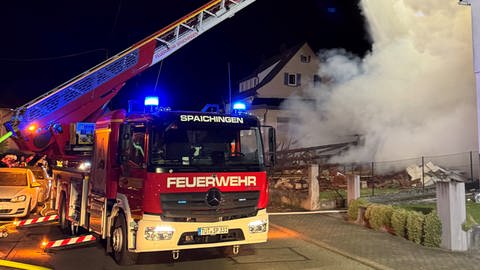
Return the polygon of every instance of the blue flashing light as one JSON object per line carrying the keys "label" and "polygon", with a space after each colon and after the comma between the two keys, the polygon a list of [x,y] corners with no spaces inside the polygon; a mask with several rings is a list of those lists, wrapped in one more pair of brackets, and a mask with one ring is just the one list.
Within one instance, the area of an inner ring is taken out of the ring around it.
{"label": "blue flashing light", "polygon": [[159,98],[156,96],[149,96],[145,97],[144,105],[147,106],[158,106],[159,104]]}
{"label": "blue flashing light", "polygon": [[246,106],[245,103],[239,102],[237,102],[233,104],[233,109],[236,110],[246,110]]}

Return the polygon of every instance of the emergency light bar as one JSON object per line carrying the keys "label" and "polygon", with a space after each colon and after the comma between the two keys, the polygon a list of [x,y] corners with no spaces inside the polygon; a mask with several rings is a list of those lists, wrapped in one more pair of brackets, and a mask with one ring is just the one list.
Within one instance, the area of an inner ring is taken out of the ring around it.
{"label": "emergency light bar", "polygon": [[156,96],[147,96],[146,98],[145,96],[144,105],[147,106],[158,106],[159,104],[159,98]]}
{"label": "emergency light bar", "polygon": [[246,110],[246,106],[245,103],[239,102],[237,102],[233,104],[233,109],[236,110],[242,110],[240,111]]}

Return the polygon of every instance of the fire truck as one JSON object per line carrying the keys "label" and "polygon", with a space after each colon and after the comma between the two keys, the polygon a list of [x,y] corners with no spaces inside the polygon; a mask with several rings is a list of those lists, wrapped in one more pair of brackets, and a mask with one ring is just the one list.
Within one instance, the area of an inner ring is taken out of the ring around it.
{"label": "fire truck", "polygon": [[[233,106],[231,113],[225,114],[207,107],[200,112],[174,111],[158,107],[158,100],[147,98],[142,109],[105,111],[104,107],[130,78],[162,60],[204,32],[253,2],[253,0],[214,0],[111,58],[21,107],[14,110],[10,120],[4,124],[7,132],[2,138],[11,136],[21,149],[47,155],[54,164],[53,173],[55,185],[54,208],[58,210],[60,227],[66,232],[73,234],[86,230],[102,238],[107,250],[119,264],[134,264],[141,252],[171,251],[175,260],[182,249],[230,246],[238,253],[239,245],[266,242],[268,229],[268,216],[266,210],[268,199],[266,168],[275,162],[275,136],[273,127],[261,127],[258,118],[241,112],[241,108]],[[264,141],[269,150],[264,149]]]}

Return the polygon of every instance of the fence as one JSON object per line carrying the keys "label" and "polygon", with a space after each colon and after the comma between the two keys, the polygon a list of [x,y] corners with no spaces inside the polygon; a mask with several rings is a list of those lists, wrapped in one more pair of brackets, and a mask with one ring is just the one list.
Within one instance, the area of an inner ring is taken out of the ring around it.
{"label": "fence", "polygon": [[[362,184],[362,196],[371,198],[369,200],[400,200],[408,198],[416,198],[421,199],[435,196],[434,180],[439,177],[439,173],[449,177],[454,177],[465,182],[466,186],[466,192],[472,192],[479,189],[479,170],[480,166],[479,153],[471,151],[462,153],[434,156],[425,156],[416,158],[399,160],[363,163],[345,164],[337,164],[340,171],[345,174],[359,174]],[[433,173],[432,169],[435,170],[441,169]],[[324,166],[333,166],[325,164]]]}
{"label": "fence", "polygon": [[348,144],[338,144],[325,147],[314,147],[284,151],[280,151],[278,156],[279,160],[278,165],[273,173],[277,178],[282,176],[291,178],[291,173],[296,173],[298,178],[307,164],[319,164],[319,188],[332,189],[332,182],[334,187],[341,189],[342,185],[335,176],[337,175],[356,174],[360,176],[362,190],[361,191],[362,197],[368,197],[370,201],[389,202],[407,200],[435,198],[435,190],[434,179],[438,175],[433,175],[432,170],[438,169],[445,175],[454,176],[466,183],[466,193],[472,192],[479,189],[479,172],[480,164],[478,152],[468,152],[453,154],[433,156],[426,156],[408,159],[390,161],[355,163],[332,164],[327,162],[331,156],[330,151],[345,148]]}

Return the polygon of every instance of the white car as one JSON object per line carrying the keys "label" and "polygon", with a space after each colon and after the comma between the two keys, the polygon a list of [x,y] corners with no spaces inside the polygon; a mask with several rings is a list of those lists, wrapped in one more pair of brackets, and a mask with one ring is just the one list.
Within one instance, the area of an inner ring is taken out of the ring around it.
{"label": "white car", "polygon": [[37,207],[40,190],[41,185],[36,180],[34,175],[30,169],[24,168],[0,168],[0,217],[4,218],[7,217],[25,217]]}
{"label": "white car", "polygon": [[41,185],[39,191],[38,200],[38,205],[41,205],[49,200],[52,187],[52,178],[44,167],[40,166],[29,166],[25,168],[27,168],[31,170],[33,172],[36,182],[40,184]]}

